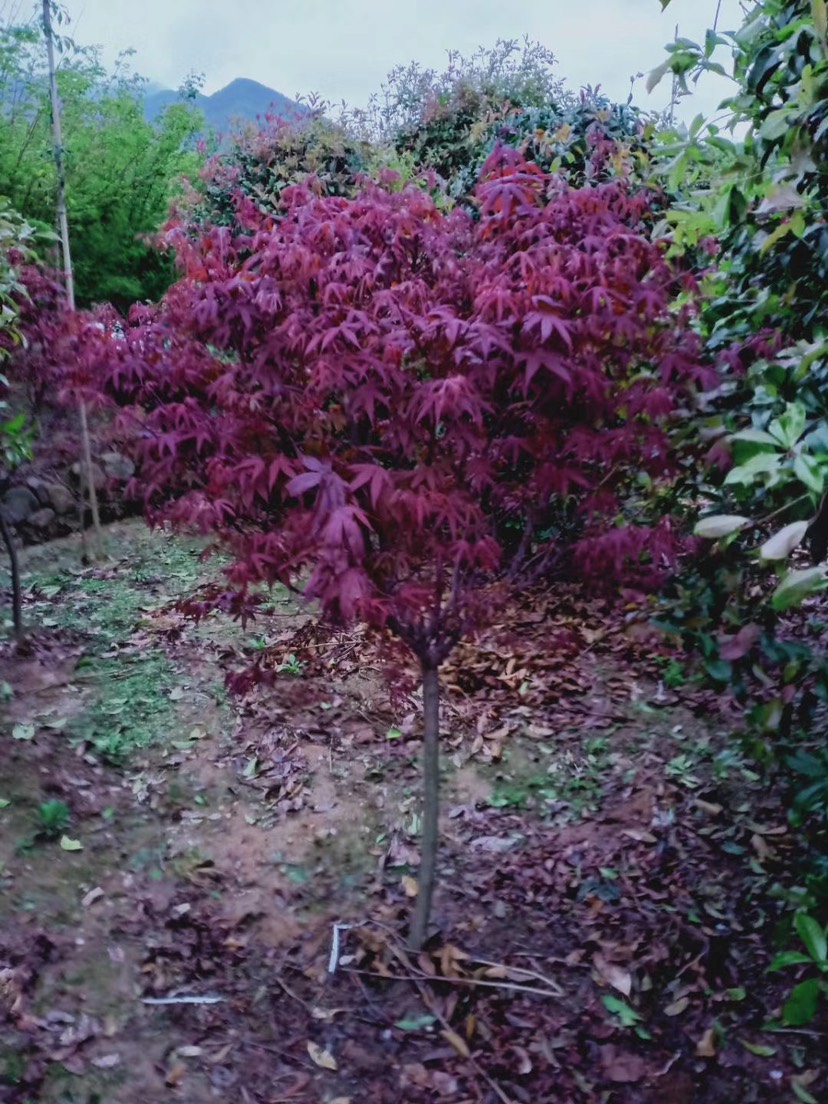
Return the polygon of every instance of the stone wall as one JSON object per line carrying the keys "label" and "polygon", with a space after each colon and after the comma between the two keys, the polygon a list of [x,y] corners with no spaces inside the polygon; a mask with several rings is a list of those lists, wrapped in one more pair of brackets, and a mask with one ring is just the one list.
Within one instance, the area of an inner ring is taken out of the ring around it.
{"label": "stone wall", "polygon": [[[8,521],[12,523],[23,543],[40,543],[78,530],[80,526],[80,463],[75,463],[66,468],[54,470],[47,473],[29,474],[23,469],[15,474],[15,480],[0,497],[0,507]],[[129,458],[115,451],[102,453],[92,465],[92,474],[98,495],[102,520],[114,520],[140,511],[140,504],[128,494],[127,486],[134,473],[134,465]],[[86,525],[90,521],[87,504]]]}

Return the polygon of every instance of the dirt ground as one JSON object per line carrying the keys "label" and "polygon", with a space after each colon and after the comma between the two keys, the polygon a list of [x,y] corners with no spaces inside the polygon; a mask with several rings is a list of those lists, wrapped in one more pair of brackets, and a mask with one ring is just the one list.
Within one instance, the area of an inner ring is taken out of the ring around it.
{"label": "dirt ground", "polygon": [[[390,687],[382,677],[383,642],[318,632],[310,613],[277,593],[259,623],[243,628],[214,614],[195,627],[175,604],[221,571],[197,546],[131,522],[109,527],[107,560],[84,568],[72,538],[25,552],[27,642],[0,648],[0,1100],[5,1104],[159,1104],[163,1101],[324,1104],[375,1102],[654,1104],[717,1104],[828,1099],[825,1011],[802,1030],[780,1029],[779,1008],[795,977],[766,973],[775,951],[793,945],[780,920],[794,859],[783,801],[733,748],[733,718],[690,684],[666,690],[660,675],[668,661],[634,619],[609,621],[605,609],[568,590],[507,611],[490,632],[460,650],[445,670],[442,849],[433,938],[422,953],[406,949],[407,920],[416,886],[419,821],[418,698],[412,673],[401,667]],[[256,664],[272,676],[241,695],[227,692]]]}

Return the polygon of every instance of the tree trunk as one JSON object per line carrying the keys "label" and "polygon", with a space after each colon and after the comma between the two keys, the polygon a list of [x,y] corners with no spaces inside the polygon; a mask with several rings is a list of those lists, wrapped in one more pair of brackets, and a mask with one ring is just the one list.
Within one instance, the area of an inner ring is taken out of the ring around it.
{"label": "tree trunk", "polygon": [[424,724],[423,780],[424,794],[421,846],[421,862],[418,883],[418,894],[411,929],[411,945],[417,949],[421,948],[427,937],[435,882],[439,843],[439,678],[437,666],[422,662]]}
{"label": "tree trunk", "polygon": [[23,635],[21,584],[17,551],[12,531],[8,522],[0,509],[0,532],[7,549],[10,561],[12,590],[13,625],[15,637],[20,640]]}
{"label": "tree trunk", "polygon": [[[51,10],[52,0],[42,0],[42,16],[48,63],[53,139],[53,148],[57,179],[56,195],[57,217],[62,255],[67,307],[73,314],[76,310],[73,269],[70,247],[66,201],[66,188],[60,105],[57,88]],[[78,406],[82,449],[81,466],[86,470],[86,481],[94,532],[96,551],[101,551],[102,535],[96,489],[93,477],[91,447],[85,401],[79,399]]]}

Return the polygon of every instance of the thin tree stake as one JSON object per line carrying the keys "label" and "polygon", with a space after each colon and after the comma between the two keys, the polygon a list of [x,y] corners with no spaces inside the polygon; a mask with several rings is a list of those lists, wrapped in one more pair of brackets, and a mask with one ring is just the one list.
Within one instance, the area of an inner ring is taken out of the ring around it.
{"label": "thin tree stake", "polygon": [[[53,153],[57,178],[56,195],[57,217],[61,245],[67,309],[73,315],[76,310],[73,269],[70,247],[66,198],[66,188],[60,104],[57,86],[51,10],[52,0],[42,0],[43,26],[47,52],[53,139]],[[81,465],[85,470],[95,541],[94,556],[101,552],[102,535],[96,488],[93,477],[92,460],[86,405],[83,399],[79,399],[78,404],[81,438]]]}

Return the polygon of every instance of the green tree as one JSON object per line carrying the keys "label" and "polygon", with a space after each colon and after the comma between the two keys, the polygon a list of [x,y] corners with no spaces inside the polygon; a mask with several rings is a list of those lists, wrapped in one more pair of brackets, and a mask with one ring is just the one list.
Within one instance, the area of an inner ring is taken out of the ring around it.
{"label": "green tree", "polygon": [[[108,301],[123,309],[136,300],[159,298],[174,277],[170,261],[156,250],[147,237],[161,228],[182,174],[196,172],[203,156],[196,150],[196,137],[203,124],[200,114],[188,103],[170,105],[156,126],[143,119],[142,79],[131,73],[126,56],[107,74],[97,50],[80,47],[64,36],[57,41],[62,55],[57,78],[62,105],[68,207],[79,305]],[[0,98],[5,122],[0,134],[0,191],[31,223],[53,226],[55,185],[45,53],[40,27],[35,23],[0,28]]]}

